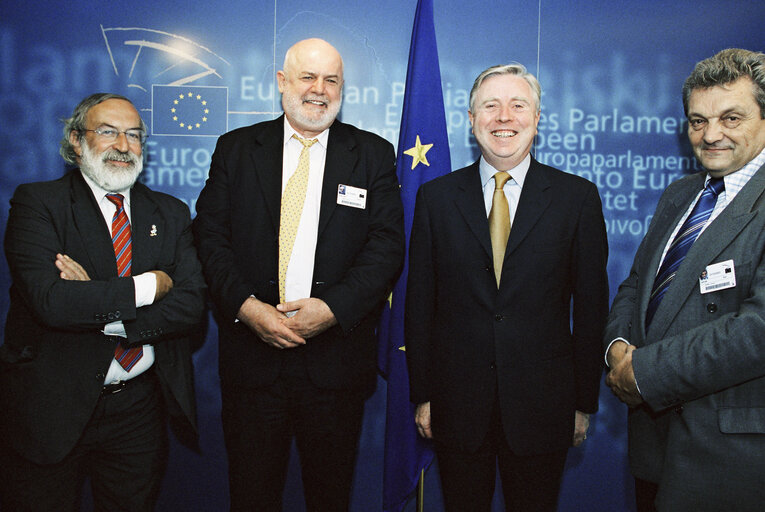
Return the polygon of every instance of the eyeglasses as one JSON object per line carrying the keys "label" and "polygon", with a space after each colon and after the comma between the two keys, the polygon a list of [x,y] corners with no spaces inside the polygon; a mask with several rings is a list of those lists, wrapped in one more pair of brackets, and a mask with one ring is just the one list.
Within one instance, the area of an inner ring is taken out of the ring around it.
{"label": "eyeglasses", "polygon": [[143,130],[137,129],[131,129],[123,131],[117,130],[116,128],[106,127],[93,129],[84,129],[83,131],[96,133],[101,139],[112,142],[116,141],[120,134],[124,133],[128,142],[132,144],[141,144],[145,143],[147,136]]}

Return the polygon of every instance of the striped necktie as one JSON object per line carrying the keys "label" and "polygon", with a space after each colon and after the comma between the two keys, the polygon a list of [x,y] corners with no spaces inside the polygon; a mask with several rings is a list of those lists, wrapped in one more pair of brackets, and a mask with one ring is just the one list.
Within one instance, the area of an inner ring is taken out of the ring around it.
{"label": "striped necktie", "polygon": [[[115,205],[116,209],[112,219],[112,240],[117,263],[118,275],[121,277],[126,277],[131,275],[132,254],[132,241],[130,224],[124,208],[124,197],[120,194],[107,194],[106,198]],[[142,347],[140,346],[128,349],[123,349],[122,344],[118,344],[115,350],[115,358],[124,370],[129,371],[140,360],[143,354]]]}
{"label": "striped necktie", "polygon": [[718,196],[725,188],[723,178],[711,178],[707,183],[699,199],[681,227],[668,249],[664,259],[655,278],[646,314],[646,331],[647,331],[662,299],[675,276],[685,256],[699,235],[714,209]]}

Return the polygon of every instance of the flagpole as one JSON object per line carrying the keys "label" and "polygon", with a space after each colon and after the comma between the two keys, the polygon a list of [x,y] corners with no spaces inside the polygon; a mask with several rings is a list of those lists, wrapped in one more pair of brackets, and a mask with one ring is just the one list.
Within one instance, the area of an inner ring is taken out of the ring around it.
{"label": "flagpole", "polygon": [[417,488],[417,512],[424,512],[424,485],[425,471],[424,467],[421,471],[418,481]]}

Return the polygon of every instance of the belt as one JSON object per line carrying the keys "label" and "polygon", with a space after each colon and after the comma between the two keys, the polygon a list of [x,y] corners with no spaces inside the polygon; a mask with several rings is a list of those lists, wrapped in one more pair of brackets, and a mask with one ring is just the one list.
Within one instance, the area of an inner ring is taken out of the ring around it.
{"label": "belt", "polygon": [[149,368],[144,372],[133,378],[128,380],[123,380],[102,386],[101,397],[118,393],[129,387],[133,386],[137,383],[146,379],[146,377],[152,373],[152,368]]}

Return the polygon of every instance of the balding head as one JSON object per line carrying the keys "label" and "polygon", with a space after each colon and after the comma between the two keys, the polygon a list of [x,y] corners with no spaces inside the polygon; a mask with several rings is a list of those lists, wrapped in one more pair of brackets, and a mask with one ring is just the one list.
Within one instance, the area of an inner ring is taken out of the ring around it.
{"label": "balding head", "polygon": [[277,79],[279,90],[282,94],[282,105],[289,124],[304,137],[314,137],[329,127],[337,116],[342,102],[343,62],[339,53],[332,45],[321,39],[312,38],[300,41],[292,46],[285,55],[284,69],[277,72]]}

